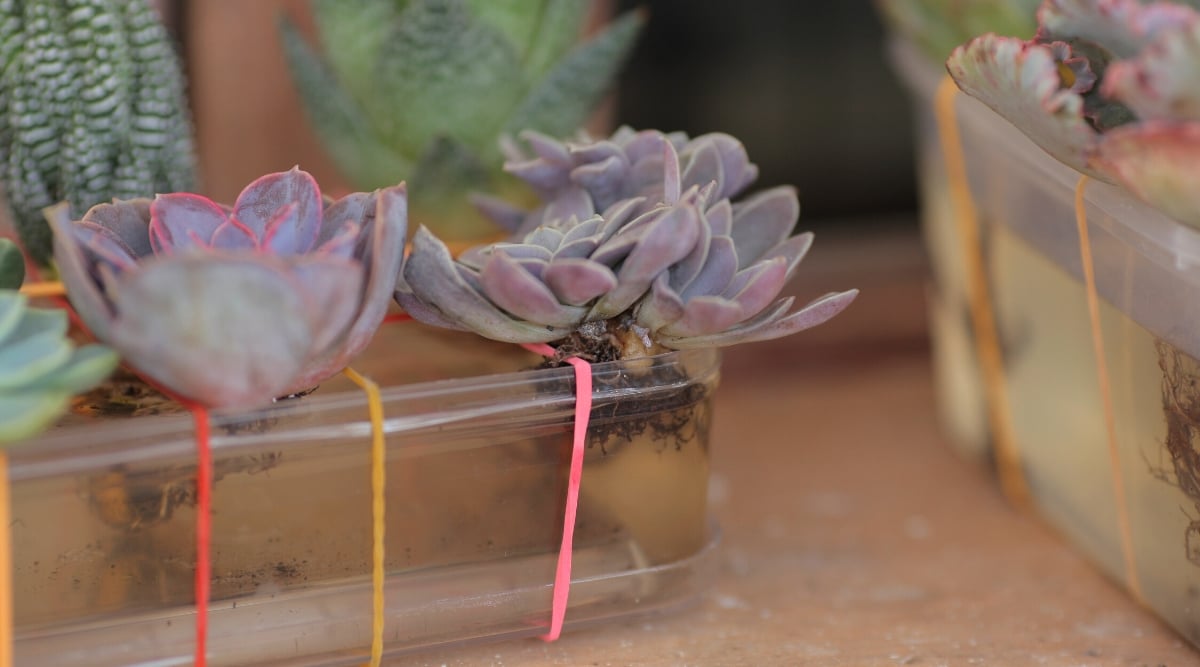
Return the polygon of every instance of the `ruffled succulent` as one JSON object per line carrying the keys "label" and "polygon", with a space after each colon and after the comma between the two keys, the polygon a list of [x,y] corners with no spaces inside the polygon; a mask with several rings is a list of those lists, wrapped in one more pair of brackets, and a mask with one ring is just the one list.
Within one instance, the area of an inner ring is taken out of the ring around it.
{"label": "ruffled succulent", "polygon": [[95,335],[119,351],[134,368],[173,393],[215,407],[248,406],[308,389],[342,368],[365,347],[384,317],[402,263],[407,211],[406,187],[402,184],[370,193],[357,193],[325,204],[311,175],[295,170],[263,176],[248,186],[230,209],[195,194],[173,194],[96,206],[74,223],[63,205],[49,214],[56,238],[55,257],[72,302]]}
{"label": "ruffled succulent", "polygon": [[51,252],[51,234],[40,211],[63,199],[80,211],[112,198],[148,197],[159,191],[189,190],[194,180],[194,156],[182,69],[169,36],[150,0],[0,0],[0,179],[23,244],[35,263],[46,263]]}
{"label": "ruffled succulent", "polygon": [[892,28],[916,43],[935,61],[942,62],[956,46],[973,37],[990,32],[1028,37],[1032,36],[1036,28],[1035,11],[1041,0],[875,0],[880,12]]}
{"label": "ruffled succulent", "polygon": [[1124,186],[1140,198],[1181,221],[1200,226],[1200,80],[1200,13],[1186,5],[1169,2],[1142,3],[1137,0],[1045,0],[1038,14],[1040,28],[1032,41],[986,34],[955,50],[946,64],[959,86],[1018,127],[1054,157],[1083,173]]}
{"label": "ruffled succulent", "polygon": [[407,177],[413,188],[414,219],[425,221],[445,237],[475,239],[495,233],[471,207],[466,195],[475,190],[502,191],[513,187],[500,171],[502,157],[497,147],[497,137],[530,127],[560,137],[576,130],[602,98],[631,49],[645,19],[642,12],[627,12],[582,45],[578,39],[589,3],[578,0],[311,0],[321,49],[312,48],[289,21],[282,22],[283,45],[296,86],[318,135],[345,176],[358,188],[369,189]]}
{"label": "ruffled succulent", "polygon": [[776,298],[812,242],[809,234],[790,236],[800,209],[792,188],[773,188],[733,205],[728,197],[744,189],[757,173],[740,144],[726,135],[712,135],[690,142],[683,136],[621,130],[611,141],[563,146],[538,135],[526,135],[539,157],[508,165],[551,200],[521,218],[515,208],[499,214],[519,230],[509,241],[472,248],[455,260],[443,243],[424,228],[418,231],[395,298],[415,319],[441,326],[473,331],[489,338],[518,343],[555,342],[576,335],[615,340],[621,357],[638,356],[668,348],[713,347],[780,337],[824,322],[853,301],[856,291],[828,295],[790,314],[793,298]]}
{"label": "ruffled succulent", "polygon": [[118,357],[111,349],[95,344],[77,347],[67,338],[68,320],[66,311],[29,308],[25,296],[14,290],[0,290],[0,445],[10,444],[29,437],[46,427],[67,409],[72,396],[89,389],[105,379],[117,365]]}

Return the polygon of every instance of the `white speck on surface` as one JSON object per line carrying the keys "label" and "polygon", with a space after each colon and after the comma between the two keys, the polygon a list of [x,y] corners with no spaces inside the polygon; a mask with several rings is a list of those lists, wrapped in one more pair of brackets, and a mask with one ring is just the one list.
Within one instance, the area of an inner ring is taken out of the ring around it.
{"label": "white speck on surface", "polygon": [[713,599],[721,609],[732,610],[741,610],[748,609],[749,605],[744,601],[737,597],[732,595],[720,594],[713,594]]}
{"label": "white speck on surface", "polygon": [[904,523],[904,532],[910,539],[917,540],[922,540],[931,537],[932,533],[932,525],[928,518],[920,515],[912,515],[907,518]]}

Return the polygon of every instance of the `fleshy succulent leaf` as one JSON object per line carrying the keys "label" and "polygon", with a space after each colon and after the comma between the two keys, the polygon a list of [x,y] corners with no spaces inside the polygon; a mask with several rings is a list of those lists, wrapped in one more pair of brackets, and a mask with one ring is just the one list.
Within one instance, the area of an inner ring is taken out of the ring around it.
{"label": "fleshy succulent leaf", "polygon": [[522,88],[518,55],[504,35],[472,14],[463,0],[408,0],[381,47],[380,57],[374,64],[376,77],[390,84],[370,99],[378,103],[368,111],[382,136],[406,155],[420,155],[431,137],[446,136],[473,146],[483,146],[500,132],[504,114],[515,106]]}
{"label": "fleshy succulent leaf", "polygon": [[[392,182],[399,175],[411,172],[415,159],[402,157],[373,135],[368,117],[357,101],[341,88],[328,66],[310,47],[293,24],[285,18],[280,21],[281,40],[292,77],[312,124],[341,172],[361,188],[376,188]],[[336,13],[352,17],[357,12],[345,11],[342,0],[332,0],[339,8]],[[329,51],[340,52],[348,45],[357,44],[355,39],[347,43],[340,43]],[[372,1],[365,4],[377,7],[387,4]],[[362,70],[360,61],[351,69]],[[327,0],[322,5],[332,4]],[[353,46],[347,54],[353,53]]]}
{"label": "fleshy succulent leaf", "polygon": [[[229,219],[226,213],[212,201],[202,196],[189,193],[157,195],[150,207],[149,239],[155,253],[164,254],[195,245],[206,246],[211,245],[218,229]],[[97,224],[98,229],[104,228]]]}
{"label": "fleshy succulent leaf", "polygon": [[1169,2],[1154,2],[1144,3],[1139,0],[1046,0],[1038,11],[1039,29],[1037,37],[1040,41],[1067,40],[1087,40],[1111,52],[1119,58],[1128,58],[1136,54],[1163,31],[1194,23],[1197,19],[1196,12],[1185,6]]}
{"label": "fleshy succulent leaf", "polygon": [[25,273],[25,260],[19,248],[11,240],[0,238],[0,290],[7,289],[17,289],[22,285]]}
{"label": "fleshy succulent leaf", "polygon": [[708,347],[721,347],[752,342],[759,342],[784,337],[824,323],[845,309],[857,295],[857,289],[844,292],[828,294],[812,302],[794,313],[781,317],[776,314],[790,307],[790,299],[781,302],[776,306],[763,311],[759,316],[740,325],[716,334],[691,337],[663,337],[663,344],[676,349],[688,349]]}
{"label": "fleshy succulent leaf", "polygon": [[[455,267],[449,249],[425,228],[420,227],[413,239],[413,248],[405,269],[405,281],[408,291],[429,303],[437,303],[440,316],[451,319],[472,330],[485,331],[498,340],[516,343],[534,343],[555,340],[568,334],[570,330],[517,321],[507,316],[466,281]],[[416,319],[425,311],[415,309],[407,311]]]}
{"label": "fleshy succulent leaf", "polygon": [[[775,188],[735,206],[720,195],[742,191],[758,173],[741,144],[728,135],[712,134],[691,141],[684,135],[620,128],[608,139],[565,144],[540,135],[523,135],[537,157],[529,158],[514,141],[504,151],[512,158],[509,169],[531,180],[544,202],[526,213],[509,240],[468,249],[455,260],[443,244],[425,229],[419,231],[394,298],[417,319],[440,326],[470,330],[490,338],[512,342],[553,342],[574,334],[576,343],[616,347],[597,354],[640,355],[672,347],[718,345],[779,336],[811,326],[836,312],[822,301],[793,316],[786,313],[793,299],[775,299],[812,243],[812,234],[790,235],[800,208],[793,188]],[[831,301],[841,309],[855,296],[849,293]]]}
{"label": "fleshy succulent leaf", "polygon": [[656,279],[651,288],[649,295],[638,304],[635,314],[636,319],[656,334],[663,328],[677,321],[684,314],[685,305],[679,294],[671,287],[668,273],[663,273]]}
{"label": "fleshy succulent leaf", "polygon": [[[310,0],[309,4],[329,66],[354,97],[360,98],[371,93],[377,81],[372,78],[370,69],[362,64],[375,61],[388,34],[388,27],[394,23],[398,16],[399,3],[374,0]],[[305,43],[292,43],[300,38],[295,28],[288,19],[282,17],[285,52],[296,66],[296,54],[291,53],[294,48],[302,48],[308,51],[304,58],[318,58]],[[333,84],[330,76],[328,83]]]}
{"label": "fleshy succulent leaf", "polygon": [[143,257],[153,253],[148,232],[148,226],[152,217],[150,211],[153,201],[145,198],[127,201],[115,201],[110,204],[98,204],[87,211],[82,220],[93,223],[120,243],[131,257]]}
{"label": "fleshy succulent leaf", "polygon": [[520,265],[517,261],[501,251],[493,253],[480,275],[485,294],[499,307],[519,318],[558,327],[569,327],[578,322],[586,312],[583,308],[562,304],[547,285]]}
{"label": "fleshy succulent leaf", "polygon": [[693,206],[681,205],[668,209],[656,220],[648,225],[622,263],[617,273],[619,285],[604,296],[594,307],[588,319],[606,319],[616,316],[631,306],[643,295],[661,272],[690,253],[699,236],[699,213]]}
{"label": "fleshy succulent leaf", "polygon": [[103,345],[91,344],[74,349],[68,359],[51,374],[40,380],[39,384],[49,389],[74,394],[84,391],[100,383],[112,373],[119,360],[118,354]]}
{"label": "fleshy succulent leaf", "polygon": [[1053,156],[1068,165],[1102,179],[1108,180],[1087,165],[1098,138],[1083,116],[1083,99],[1077,94],[1060,88],[1061,82],[1058,67],[1049,47],[989,34],[977,38],[954,51],[947,62],[947,69],[961,89],[981,101],[1021,130]]}
{"label": "fleshy succulent leaf", "polygon": [[638,11],[630,11],[619,17],[588,42],[572,51],[552,68],[532,89],[512,114],[504,128],[505,132],[512,133],[531,127],[553,136],[565,136],[580,125],[607,89],[612,78],[622,65],[645,21],[645,15]]}
{"label": "fleshy succulent leaf", "polygon": [[41,210],[61,200],[66,202],[80,212],[111,197],[146,197],[158,192],[190,189],[194,180],[193,150],[181,67],[167,31],[150,0],[115,2],[99,0],[41,0],[9,3],[0,22],[0,87],[0,179],[25,249],[36,264],[48,262],[52,237]]}
{"label": "fleshy succulent leaf", "polygon": [[1,395],[0,404],[0,444],[9,444],[32,437],[44,428],[68,407],[70,396],[68,392],[53,392],[48,390],[32,394]]}
{"label": "fleshy succulent leaf", "polygon": [[719,294],[736,274],[738,269],[738,260],[736,248],[732,239],[724,236],[713,236],[702,268],[693,278],[681,287],[680,292],[686,300],[696,296]]}
{"label": "fleshy succulent leaf", "polygon": [[[251,406],[310,388],[343,368],[367,343],[383,318],[402,266],[407,219],[407,193],[404,184],[325,203],[312,176],[295,169],[261,177],[245,189],[234,207],[221,206],[196,195],[165,195],[152,202],[141,200],[97,207],[83,220],[72,222],[66,204],[46,211],[56,237],[56,258],[71,300],[88,328],[127,357],[128,363],[174,394],[212,407]],[[150,252],[136,257],[128,253],[123,239]],[[171,252],[186,244],[188,252]]]}
{"label": "fleshy succulent leaf", "polygon": [[[129,360],[142,373],[166,387],[187,387],[187,397],[215,407],[259,405],[267,398],[283,395],[312,347],[313,335],[302,297],[291,286],[282,267],[250,259],[224,259],[187,255],[168,261],[148,262],[139,272],[127,274],[115,296],[115,308],[121,315],[113,324],[113,335],[127,348],[137,348],[137,356]],[[261,323],[249,331],[248,323]]]}
{"label": "fleshy succulent leaf", "polygon": [[293,237],[294,253],[299,254],[305,253],[312,247],[320,230],[323,207],[319,186],[309,173],[294,168],[290,171],[268,174],[260,177],[243,189],[233,208],[232,216],[252,231],[259,240],[264,239],[269,224],[279,216],[285,206],[295,206],[295,220],[288,225],[295,229],[288,236]]}
{"label": "fleshy succulent leaf", "polygon": [[617,287],[618,278],[608,267],[588,259],[578,258],[567,258],[554,261],[546,270],[543,277],[547,284],[558,298],[565,304],[573,306],[584,306]]}
{"label": "fleshy succulent leaf", "polygon": [[783,186],[760,192],[733,206],[731,236],[737,250],[739,270],[758,261],[769,251],[785,241],[795,226],[800,213],[798,197],[794,188]]}
{"label": "fleshy succulent leaf", "polygon": [[27,308],[27,298],[15,292],[0,291],[0,405],[7,407],[16,404],[23,406],[24,410],[0,415],[0,442],[9,442],[33,434],[61,411],[70,395],[89,388],[107,376],[115,366],[117,359],[112,351],[96,344],[74,350],[66,337],[67,319],[64,311]]}
{"label": "fleshy succulent leaf", "polygon": [[1096,159],[1100,167],[1140,198],[1179,220],[1200,227],[1200,174],[1197,170],[1197,157],[1200,153],[1200,124],[1187,123],[1150,122],[1116,129],[1106,134]]}
{"label": "fleshy succulent leaf", "polygon": [[1141,52],[1137,58],[1112,64],[1106,73],[1103,93],[1107,96],[1119,100],[1143,121],[1166,120],[1200,121],[1200,21],[1192,21],[1189,26],[1165,32],[1162,37]]}

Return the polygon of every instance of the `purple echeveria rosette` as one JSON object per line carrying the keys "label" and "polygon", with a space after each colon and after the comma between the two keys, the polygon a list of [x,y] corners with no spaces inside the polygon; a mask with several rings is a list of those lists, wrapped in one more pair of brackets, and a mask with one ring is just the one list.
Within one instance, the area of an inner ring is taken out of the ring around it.
{"label": "purple echeveria rosette", "polygon": [[249,407],[308,389],[342,369],[367,345],[384,317],[402,264],[407,223],[407,195],[404,183],[370,193],[355,193],[326,205],[315,181],[308,173],[295,169],[263,176],[245,188],[231,209],[198,195],[181,193],[95,206],[75,222],[63,204],[48,213],[55,235],[55,259],[73,305],[98,339],[112,346],[138,371],[170,392],[212,407]]}
{"label": "purple echeveria rosette", "polygon": [[507,241],[471,248],[456,259],[432,233],[419,229],[395,297],[414,318],[438,326],[469,330],[489,338],[516,343],[554,342],[599,322],[616,323],[643,347],[621,345],[628,354],[651,354],[666,348],[716,347],[781,337],[821,323],[844,309],[856,297],[856,290],[827,295],[791,313],[794,298],[778,296],[811,244],[811,234],[791,235],[800,211],[793,188],[774,188],[731,203],[758,175],[740,142],[725,134],[709,134],[690,140],[682,135],[622,128],[611,138],[594,142],[561,143],[531,132],[523,135],[537,157],[526,158],[513,147],[507,169],[529,183],[542,199],[543,204],[527,212],[495,200],[481,200],[485,212],[515,232]]}

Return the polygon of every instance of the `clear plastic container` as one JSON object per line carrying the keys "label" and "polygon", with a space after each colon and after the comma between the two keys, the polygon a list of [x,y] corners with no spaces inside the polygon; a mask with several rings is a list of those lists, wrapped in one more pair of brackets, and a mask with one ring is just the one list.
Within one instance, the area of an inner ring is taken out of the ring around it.
{"label": "clear plastic container", "polygon": [[[1081,175],[1048,156],[1013,126],[976,101],[960,95],[958,113],[972,190],[986,233],[984,251],[992,288],[1014,434],[1029,484],[1040,511],[1116,579],[1139,586],[1146,602],[1193,643],[1200,644],[1200,360],[1200,230],[1175,221],[1119,189],[1094,180],[1086,187],[1085,202],[1101,312],[1100,324],[1110,376],[1119,466],[1111,466],[1104,409],[1081,268],[1081,253],[1074,212],[1074,191]],[[895,62],[920,99],[931,99],[939,74],[924,67],[910,48],[897,44]],[[1134,580],[1126,578],[1115,475],[1125,484]]]}
{"label": "clear plastic container", "polygon": [[[561,530],[574,407],[572,369],[514,370],[536,366],[540,359],[516,348],[405,324],[387,327],[356,368],[383,383],[387,435],[386,648],[392,654],[449,643],[540,634],[548,625],[555,564]],[[193,652],[194,444],[190,417],[175,414],[124,419],[77,416],[11,455],[17,664],[28,666],[189,665]],[[369,645],[371,525],[367,407],[362,395],[339,380],[309,396],[251,414],[225,414],[214,417],[213,567],[208,656],[212,665],[361,665]],[[699,592],[707,576],[714,531],[706,516],[711,399],[718,377],[718,355],[710,350],[669,354],[638,362],[596,364],[593,409],[579,505],[568,627],[672,607]],[[398,386],[394,383],[439,375],[466,377]],[[471,376],[482,369],[507,371]]]}
{"label": "clear plastic container", "polygon": [[916,142],[917,182],[921,205],[920,222],[933,277],[927,291],[927,303],[938,416],[943,430],[960,452],[971,459],[982,462],[991,461],[991,445],[979,364],[975,351],[966,285],[966,268],[961,250],[962,246],[951,203],[945,163],[934,110],[934,92],[944,71],[922,51],[907,43],[896,42],[893,49],[893,64],[910,88]]}

